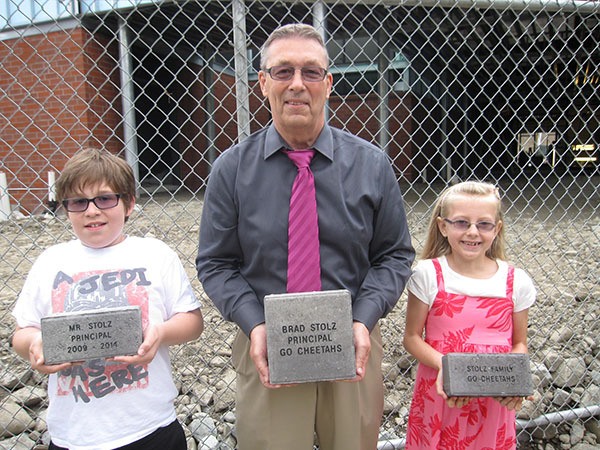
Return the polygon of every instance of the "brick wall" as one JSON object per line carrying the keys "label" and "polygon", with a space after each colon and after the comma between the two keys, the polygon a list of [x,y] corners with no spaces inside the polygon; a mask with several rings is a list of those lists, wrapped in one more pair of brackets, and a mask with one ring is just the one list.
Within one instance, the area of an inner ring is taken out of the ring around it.
{"label": "brick wall", "polygon": [[0,91],[6,95],[0,95],[0,156],[2,163],[0,170],[6,173],[11,205],[26,214],[43,212],[48,199],[47,172],[51,171],[60,172],[67,158],[83,145],[103,143],[113,152],[122,147],[119,111],[117,57],[117,49],[115,43],[102,46],[103,38],[97,35],[93,39],[82,27],[69,30],[31,36],[12,41],[0,41],[0,58],[3,62],[0,72]]}
{"label": "brick wall", "polygon": [[[103,145],[115,154],[123,151],[123,138],[117,40],[113,36],[107,37],[97,33],[92,36],[83,27],[9,41],[0,42],[0,60],[4,62],[0,71],[0,96],[0,170],[6,173],[12,206],[27,214],[43,212],[48,204],[48,171],[55,171],[57,177],[68,158],[84,145]],[[206,134],[207,112],[204,102],[206,91],[200,67],[179,73],[186,91],[178,93],[179,102],[177,115],[180,129],[179,145],[181,177],[189,191],[203,188],[209,172],[208,138]],[[435,148],[435,138],[424,130],[436,127],[425,126],[415,119],[419,108],[413,108],[410,95],[391,99],[389,106],[392,112],[388,122],[390,138],[387,150],[399,169],[397,175],[412,181],[417,175],[419,163],[412,156],[424,151],[417,143],[420,129],[426,147]],[[361,97],[349,95],[341,98],[333,95],[330,100],[330,124],[342,127],[368,140],[376,140],[381,128],[377,119],[378,98],[374,95],[367,98],[365,107]],[[213,83],[214,107],[211,118],[215,125],[215,157],[236,142],[237,132],[235,86],[233,76],[223,75]],[[269,108],[261,93],[258,81],[253,81],[249,87],[252,121],[249,128],[253,132],[270,122]]]}

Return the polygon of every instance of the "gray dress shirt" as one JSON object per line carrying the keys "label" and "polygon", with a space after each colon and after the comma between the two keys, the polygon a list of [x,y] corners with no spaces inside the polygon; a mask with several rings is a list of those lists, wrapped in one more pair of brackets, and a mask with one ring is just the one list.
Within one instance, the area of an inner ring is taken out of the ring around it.
{"label": "gray dress shirt", "polygon": [[[263,300],[265,295],[286,292],[287,264],[287,231],[290,193],[297,170],[293,163],[282,151],[287,145],[272,125],[255,133],[220,155],[214,163],[205,194],[200,230],[199,249],[196,261],[198,276],[207,294],[226,320],[233,321],[248,335],[254,327],[264,322]],[[312,148],[317,150],[310,166],[315,178],[318,211],[322,290],[348,289],[352,296],[353,320],[362,322],[370,331],[396,304],[410,275],[414,254],[408,229],[402,195],[387,155],[375,146],[351,134],[326,125]]]}

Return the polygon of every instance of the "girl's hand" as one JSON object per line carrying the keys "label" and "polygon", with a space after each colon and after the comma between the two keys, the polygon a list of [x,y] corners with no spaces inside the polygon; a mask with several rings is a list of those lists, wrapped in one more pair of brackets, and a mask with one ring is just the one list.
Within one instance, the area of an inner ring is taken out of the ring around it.
{"label": "girl's hand", "polygon": [[444,400],[448,401],[448,397],[446,394],[443,389],[443,376],[441,367],[438,371],[438,374],[436,380],[436,388],[437,394],[441,396]]}
{"label": "girl's hand", "polygon": [[446,403],[448,407],[452,408],[456,407],[457,408],[461,408],[469,403],[473,399],[470,397],[449,397],[446,399]]}
{"label": "girl's hand", "polygon": [[534,398],[535,397],[531,396],[526,397],[495,397],[493,398],[508,409],[518,411],[521,409],[523,401],[528,400],[532,401]]}
{"label": "girl's hand", "polygon": [[442,369],[439,369],[436,381],[436,389],[438,394],[445,400],[448,407],[452,408],[456,407],[457,408],[461,408],[469,403],[473,399],[470,397],[448,397],[443,389],[443,380]]}

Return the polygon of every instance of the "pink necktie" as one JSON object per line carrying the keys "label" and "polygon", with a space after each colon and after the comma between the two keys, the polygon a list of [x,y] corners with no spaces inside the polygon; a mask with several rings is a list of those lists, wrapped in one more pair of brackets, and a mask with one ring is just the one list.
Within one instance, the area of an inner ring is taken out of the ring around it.
{"label": "pink necktie", "polygon": [[288,267],[287,292],[302,292],[317,291],[321,290],[319,243],[318,220],[314,178],[309,166],[314,154],[314,150],[297,150],[285,152],[299,169],[293,184],[290,201],[288,232]]}

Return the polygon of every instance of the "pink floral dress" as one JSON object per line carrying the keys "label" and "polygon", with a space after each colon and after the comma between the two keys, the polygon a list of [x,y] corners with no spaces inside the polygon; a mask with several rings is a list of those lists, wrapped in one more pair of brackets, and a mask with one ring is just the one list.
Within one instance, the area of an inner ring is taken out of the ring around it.
{"label": "pink floral dress", "polygon": [[[516,448],[515,412],[507,409],[490,397],[474,398],[463,408],[449,408],[441,397],[437,394],[435,384],[438,371],[419,363],[408,423],[406,449],[467,450],[506,450]],[[512,299],[514,275],[514,267],[509,266],[505,298],[472,297],[445,292],[444,279],[439,261],[434,258],[433,263],[436,273],[438,293],[429,312],[425,327],[425,341],[443,354],[451,352],[486,353],[506,353],[512,350],[512,317],[514,305]]]}

